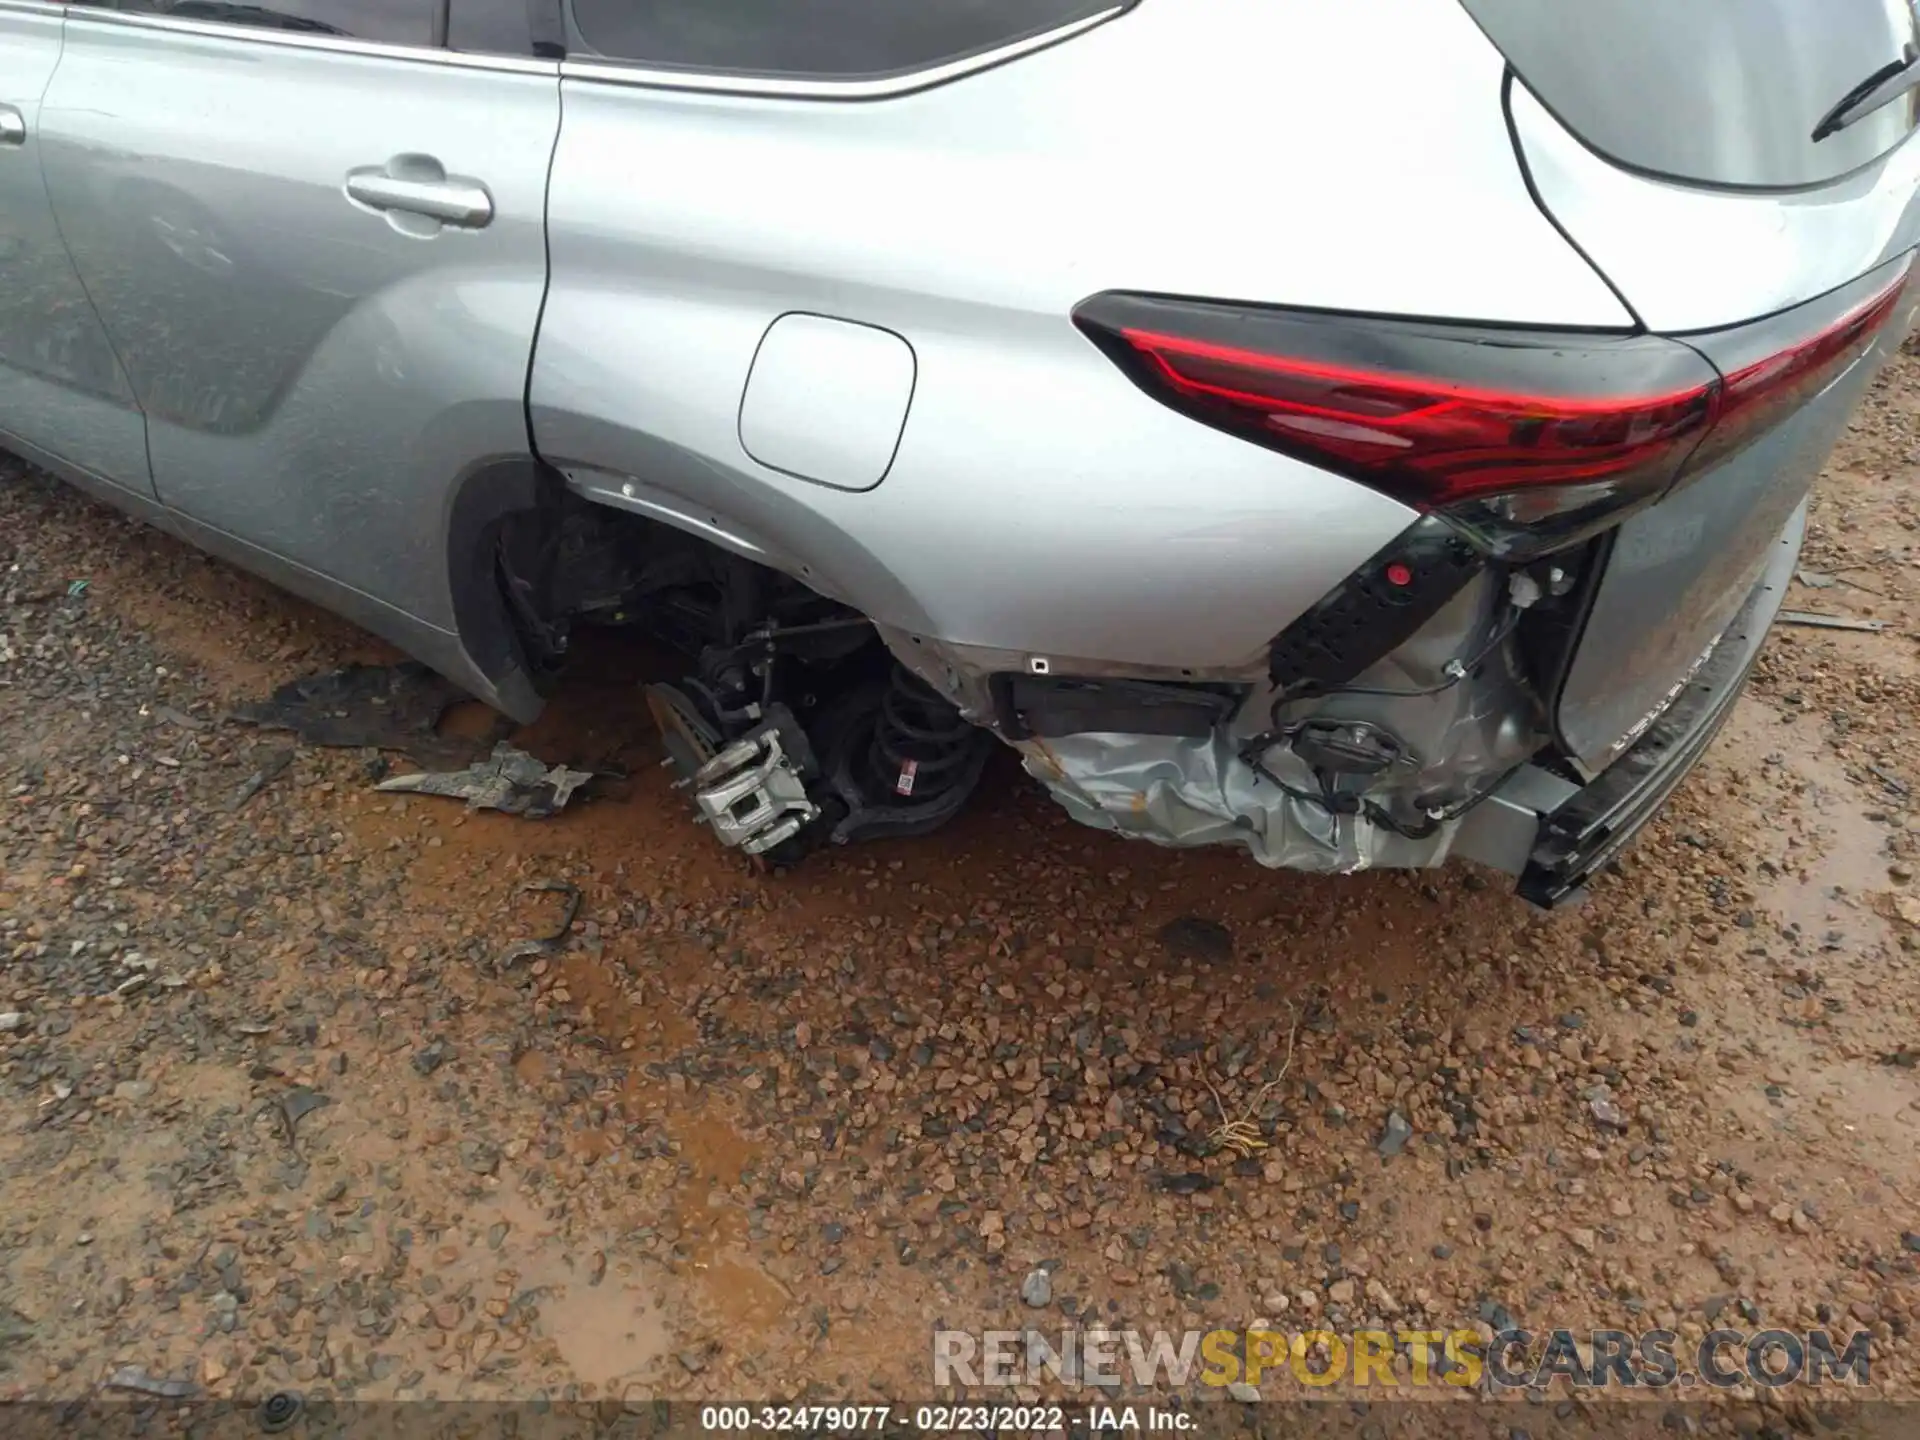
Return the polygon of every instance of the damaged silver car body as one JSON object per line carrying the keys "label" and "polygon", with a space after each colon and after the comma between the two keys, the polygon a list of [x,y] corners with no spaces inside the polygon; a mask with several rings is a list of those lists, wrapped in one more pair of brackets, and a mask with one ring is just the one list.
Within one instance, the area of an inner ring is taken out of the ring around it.
{"label": "damaged silver car body", "polygon": [[[1291,700],[1264,675],[1253,678],[1240,711],[1207,735],[1167,736],[1100,732],[1016,740],[1026,766],[1079,821],[1169,845],[1240,844],[1267,867],[1339,872],[1437,864],[1446,858],[1461,817],[1545,742],[1525,683],[1500,645],[1511,628],[1498,581],[1486,577],[1464,590],[1413,639],[1363,673],[1353,687],[1334,699]],[[1519,577],[1523,600],[1532,581]]]}
{"label": "damaged silver car body", "polygon": [[[1593,871],[1617,854],[1682,777],[1730,711],[1793,571],[1804,516],[1798,516],[1740,613],[1631,733],[1647,754],[1605,798],[1582,794],[1583,786],[1558,765],[1532,763],[1553,750],[1536,701],[1499,642],[1507,637],[1481,595],[1466,599],[1364,677],[1369,694],[1290,706],[1271,689],[1254,692],[1252,715],[1294,712],[1277,730],[1243,723],[1196,736],[1093,733],[1017,740],[1026,767],[1075,818],[1088,825],[1170,846],[1237,844],[1267,867],[1336,873],[1439,865],[1456,854],[1516,874],[1527,897],[1549,907],[1576,894]],[[1502,661],[1475,666],[1463,657],[1497,652]],[[1647,734],[1671,715],[1670,733]]]}
{"label": "damaged silver car body", "polygon": [[[1541,905],[1576,894],[1672,791],[1724,720],[1781,600],[1813,478],[1877,367],[1913,323],[1920,159],[1911,75],[1920,17],[1894,0],[1369,1],[1365,6],[1162,0],[645,0],[293,0],[96,5],[0,0],[0,442],[115,504],[351,617],[518,722],[537,716],[585,626],[639,626],[679,658],[647,696],[688,810],[720,843],[780,865],[825,846],[925,833],[953,818],[1001,741],[1076,819],[1154,844],[1234,844],[1265,866],[1339,872],[1473,857],[1509,870]],[[289,130],[287,97],[331,124]]]}

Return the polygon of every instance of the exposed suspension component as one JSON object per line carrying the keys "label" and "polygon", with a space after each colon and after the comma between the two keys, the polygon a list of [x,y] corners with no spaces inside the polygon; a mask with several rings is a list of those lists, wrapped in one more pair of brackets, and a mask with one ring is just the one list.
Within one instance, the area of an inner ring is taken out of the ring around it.
{"label": "exposed suspension component", "polygon": [[847,694],[822,721],[831,750],[828,765],[831,789],[845,811],[830,828],[834,844],[881,837],[916,835],[933,830],[955,815],[975,788],[994,740],[989,733],[968,723],[943,696],[896,662],[881,682]]}
{"label": "exposed suspension component", "polygon": [[[710,685],[650,686],[649,698],[669,740],[669,762],[679,773],[705,823],[728,846],[788,863],[816,845],[927,833],[958,813],[976,785],[993,742],[990,733],[969,724],[943,696],[891,659],[882,678],[858,683],[810,709],[805,725],[784,702],[715,704]],[[691,771],[688,764],[707,748],[684,743],[688,732],[724,743]],[[729,742],[726,734],[747,714],[752,725]]]}
{"label": "exposed suspension component", "polygon": [[868,755],[872,780],[890,785],[893,794],[911,801],[932,803],[959,785],[972,786],[967,762],[979,751],[984,736],[925,681],[896,663],[881,699]]}
{"label": "exposed suspension component", "polygon": [[787,864],[822,844],[925,833],[953,817],[970,797],[994,743],[991,732],[971,725],[947,698],[895,661],[867,618],[786,575],[659,523],[585,504],[566,510],[525,554],[501,552],[502,598],[517,617],[523,646],[557,660],[565,653],[567,623],[634,628],[693,661],[675,682],[646,685],[646,697],[679,789],[688,792],[695,815],[725,846]]}

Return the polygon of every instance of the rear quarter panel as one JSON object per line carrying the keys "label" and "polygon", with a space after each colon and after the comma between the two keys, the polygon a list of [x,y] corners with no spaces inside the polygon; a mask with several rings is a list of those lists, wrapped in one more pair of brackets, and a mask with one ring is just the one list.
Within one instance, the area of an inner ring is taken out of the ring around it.
{"label": "rear quarter panel", "polygon": [[[552,278],[530,389],[536,445],[583,486],[617,504],[624,486],[900,628],[964,644],[1195,671],[1233,669],[1411,518],[1396,502],[1176,416],[1143,395],[1071,327],[1072,307],[1095,291],[1122,288],[1328,308],[1574,326],[1627,324],[1619,303],[1532,203],[1500,110],[1501,58],[1458,7],[1406,0],[1336,7],[1214,0],[1204,5],[1151,4],[1052,49],[921,93],[857,103],[703,94],[569,78],[548,209]],[[912,344],[919,370],[898,453],[878,488],[848,494],[758,466],[740,446],[736,415],[756,346],[774,319],[793,310],[884,326]]]}

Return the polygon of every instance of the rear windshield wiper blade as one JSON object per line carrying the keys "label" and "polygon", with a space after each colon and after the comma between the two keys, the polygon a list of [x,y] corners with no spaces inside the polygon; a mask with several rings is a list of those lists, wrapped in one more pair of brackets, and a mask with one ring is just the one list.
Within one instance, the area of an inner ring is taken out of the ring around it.
{"label": "rear windshield wiper blade", "polygon": [[1817,143],[1842,130],[1920,86],[1920,55],[1909,45],[1903,58],[1892,62],[1873,73],[1847,93],[1818,123],[1812,133],[1811,140]]}

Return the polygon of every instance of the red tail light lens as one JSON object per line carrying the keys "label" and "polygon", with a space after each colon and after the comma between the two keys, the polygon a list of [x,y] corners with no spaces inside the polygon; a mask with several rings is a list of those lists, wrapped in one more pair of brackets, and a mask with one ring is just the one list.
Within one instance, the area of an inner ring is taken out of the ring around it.
{"label": "red tail light lens", "polygon": [[1652,469],[1661,485],[1671,478],[1680,456],[1702,437],[1710,421],[1715,379],[1705,365],[1690,366],[1694,381],[1670,393],[1579,398],[1506,391],[1420,375],[1262,354],[1129,327],[1118,332],[1171,397],[1229,427],[1258,431],[1277,448],[1293,449],[1421,505],[1432,506],[1529,487],[1627,482]]}
{"label": "red tail light lens", "polygon": [[1696,470],[1729,458],[1820,393],[1862,353],[1900,308],[1911,276],[1912,256],[1906,256],[1842,290],[1784,315],[1733,330],[1688,338],[1725,376],[1717,401],[1715,426],[1691,465]]}
{"label": "red tail light lens", "polygon": [[1852,361],[1896,309],[1908,266],[1904,259],[1856,286],[1772,321],[1688,343],[1658,336],[1569,334],[1311,314],[1128,295],[1097,296],[1076,310],[1075,321],[1150,395],[1198,420],[1343,474],[1422,509],[1443,512],[1497,555],[1539,553],[1572,543],[1665,493],[1686,468],[1703,457],[1720,459],[1800,406]]}

